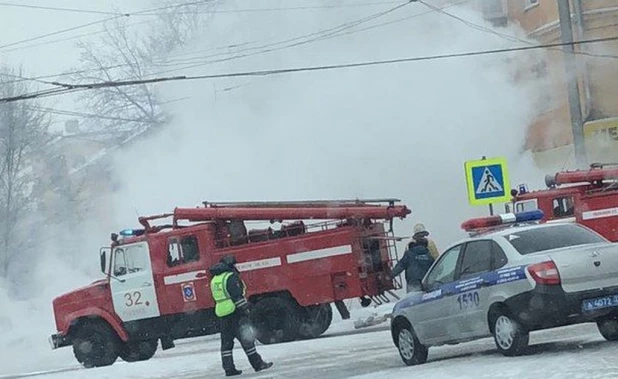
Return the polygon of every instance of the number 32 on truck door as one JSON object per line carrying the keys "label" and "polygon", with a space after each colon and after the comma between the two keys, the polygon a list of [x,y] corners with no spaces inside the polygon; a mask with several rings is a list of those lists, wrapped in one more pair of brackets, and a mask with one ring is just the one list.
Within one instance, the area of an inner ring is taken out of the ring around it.
{"label": "number 32 on truck door", "polygon": [[473,308],[479,307],[480,303],[480,297],[478,291],[472,291],[461,294],[457,297],[457,301],[459,305],[459,310],[465,310]]}
{"label": "number 32 on truck door", "polygon": [[139,305],[142,305],[141,298],[141,292],[139,291],[132,291],[124,294],[125,300],[125,305],[128,307]]}

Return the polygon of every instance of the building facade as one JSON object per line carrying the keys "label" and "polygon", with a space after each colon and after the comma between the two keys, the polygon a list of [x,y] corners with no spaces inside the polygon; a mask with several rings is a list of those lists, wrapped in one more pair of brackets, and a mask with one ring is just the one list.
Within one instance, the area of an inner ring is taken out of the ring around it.
{"label": "building facade", "polygon": [[[618,162],[618,67],[618,41],[574,45],[578,71],[570,74],[576,76],[579,84],[584,133],[588,162]],[[562,47],[544,49],[544,59],[542,71],[547,83],[542,89],[547,100],[539,105],[537,118],[529,127],[526,148],[532,151],[540,168],[551,170],[564,167],[572,167],[574,163],[573,138],[567,91],[567,75]],[[480,0],[484,17],[496,26],[517,25],[522,28],[530,39],[542,44],[561,43],[561,33],[558,9],[558,2],[568,0]],[[618,0],[570,0],[570,6],[574,41],[581,41],[618,36]]]}

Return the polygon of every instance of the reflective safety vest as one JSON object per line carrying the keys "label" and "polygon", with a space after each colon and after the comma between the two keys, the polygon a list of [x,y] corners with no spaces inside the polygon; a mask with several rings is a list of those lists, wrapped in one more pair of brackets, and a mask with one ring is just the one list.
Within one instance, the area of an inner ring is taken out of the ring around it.
{"label": "reflective safety vest", "polygon": [[[231,272],[225,272],[215,276],[211,280],[211,292],[215,302],[215,313],[217,317],[224,317],[233,313],[237,309],[227,290],[227,281],[233,273]],[[243,297],[246,289],[245,283],[241,280],[243,287]]]}

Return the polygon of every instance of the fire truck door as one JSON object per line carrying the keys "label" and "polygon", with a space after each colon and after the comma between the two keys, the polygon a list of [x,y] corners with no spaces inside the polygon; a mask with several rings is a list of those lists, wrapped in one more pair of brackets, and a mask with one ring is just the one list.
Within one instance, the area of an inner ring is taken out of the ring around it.
{"label": "fire truck door", "polygon": [[163,314],[189,313],[202,309],[213,307],[214,303],[208,286],[210,276],[207,269],[210,263],[209,256],[199,241],[198,236],[190,234],[168,237],[168,253],[165,266],[162,271],[164,287],[163,291],[166,301],[162,310]]}
{"label": "fire truck door", "polygon": [[160,316],[160,312],[155,288],[148,245],[145,241],[135,244],[119,246],[113,250],[113,268],[112,275],[116,278],[110,281],[114,310],[123,322],[131,321]]}

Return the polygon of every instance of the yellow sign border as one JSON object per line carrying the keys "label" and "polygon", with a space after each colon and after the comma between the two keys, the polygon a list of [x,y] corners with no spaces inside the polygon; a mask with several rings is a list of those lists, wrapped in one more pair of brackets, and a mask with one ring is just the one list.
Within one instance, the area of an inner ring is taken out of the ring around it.
{"label": "yellow sign border", "polygon": [[[470,205],[486,205],[494,203],[507,202],[511,201],[511,197],[510,190],[511,192],[510,181],[506,159],[501,157],[469,161],[465,162],[464,165],[467,188],[468,198]],[[472,172],[473,168],[489,166],[493,166],[494,165],[500,165],[502,170],[503,179],[503,183],[505,194],[499,197],[480,199],[475,199],[475,193],[474,182]]]}

